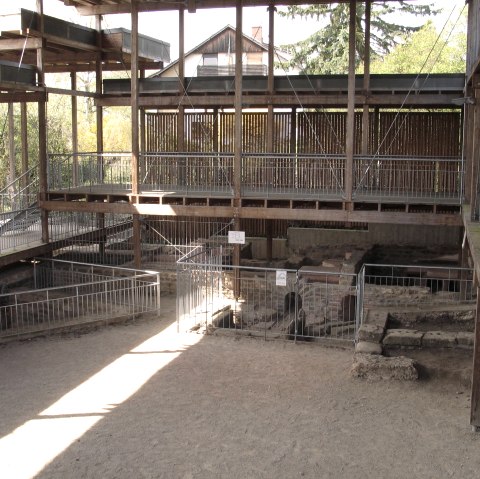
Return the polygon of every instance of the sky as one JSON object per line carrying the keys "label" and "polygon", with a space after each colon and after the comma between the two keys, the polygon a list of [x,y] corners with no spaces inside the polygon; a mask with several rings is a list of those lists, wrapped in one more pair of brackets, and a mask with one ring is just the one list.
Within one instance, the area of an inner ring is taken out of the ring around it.
{"label": "sky", "polygon": [[[185,50],[188,51],[221,29],[228,24],[235,26],[235,9],[213,9],[209,10],[198,10],[195,14],[185,13]],[[178,11],[162,12],[141,13],[139,17],[139,31],[144,34],[171,43],[171,60],[178,58]],[[287,19],[275,15],[275,37],[274,41],[277,46],[289,43],[293,43],[306,38],[318,29],[319,23],[315,20]],[[267,7],[244,7],[243,14],[243,25],[244,33],[251,35],[252,27],[262,26],[264,41],[268,42],[268,16]],[[78,23],[86,24],[91,21],[89,17],[80,18],[73,7],[67,7],[58,0],[44,0],[44,10],[47,15],[54,16]],[[437,29],[441,29],[446,19],[455,6],[456,10],[451,16],[454,21],[464,4],[464,0],[436,0],[434,5],[444,9],[443,14],[434,18]],[[120,27],[130,29],[130,15],[111,15],[104,17],[104,29]],[[24,8],[35,10],[36,0],[17,0],[14,2],[15,9]],[[0,14],[12,9],[12,6],[6,7],[2,5],[0,9]],[[427,0],[421,3],[429,3]]]}

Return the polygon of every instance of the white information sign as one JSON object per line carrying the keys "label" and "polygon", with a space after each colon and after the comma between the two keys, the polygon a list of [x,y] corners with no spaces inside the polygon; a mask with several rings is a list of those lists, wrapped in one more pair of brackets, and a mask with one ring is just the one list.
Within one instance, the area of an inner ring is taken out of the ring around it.
{"label": "white information sign", "polygon": [[228,234],[228,243],[233,244],[245,244],[245,232],[243,231],[229,231]]}
{"label": "white information sign", "polygon": [[276,273],[276,285],[279,286],[287,286],[287,271],[283,270],[277,270]]}

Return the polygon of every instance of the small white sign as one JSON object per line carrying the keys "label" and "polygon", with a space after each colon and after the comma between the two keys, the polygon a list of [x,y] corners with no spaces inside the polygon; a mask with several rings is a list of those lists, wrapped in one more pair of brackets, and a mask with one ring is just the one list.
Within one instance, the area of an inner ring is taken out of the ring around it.
{"label": "small white sign", "polygon": [[231,244],[245,244],[245,232],[243,231],[229,231],[228,234],[228,243]]}
{"label": "small white sign", "polygon": [[277,270],[276,273],[276,285],[279,286],[287,286],[287,271],[283,270]]}

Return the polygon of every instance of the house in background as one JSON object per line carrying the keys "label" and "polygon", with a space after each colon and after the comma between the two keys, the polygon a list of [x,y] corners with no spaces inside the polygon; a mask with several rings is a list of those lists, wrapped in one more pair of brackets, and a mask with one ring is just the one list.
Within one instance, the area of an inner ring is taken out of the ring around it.
{"label": "house in background", "polygon": [[[235,39],[236,29],[229,24],[185,54],[185,76],[189,77],[204,76],[233,76],[235,72]],[[268,75],[268,44],[263,43],[263,36],[262,27],[252,27],[252,37],[244,34],[242,43],[243,49],[243,75],[259,75],[264,76]],[[162,70],[151,77],[178,77],[178,58]],[[275,48],[276,63],[288,61],[288,53]],[[299,74],[296,70],[285,71],[282,67],[275,67],[274,75]]]}

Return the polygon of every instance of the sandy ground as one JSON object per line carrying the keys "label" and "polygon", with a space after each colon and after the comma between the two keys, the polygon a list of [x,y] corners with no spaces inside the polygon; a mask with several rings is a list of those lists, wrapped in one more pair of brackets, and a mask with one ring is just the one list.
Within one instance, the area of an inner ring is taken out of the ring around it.
{"label": "sandy ground", "polygon": [[312,344],[298,344],[193,334],[179,335],[166,329],[174,317],[174,302],[165,300],[163,318],[109,327],[88,333],[11,343],[0,347],[0,475],[1,479],[30,477],[51,478],[363,478],[480,478],[480,434],[472,433],[469,424],[469,390],[460,384],[438,380],[412,383],[380,382],[369,383],[349,377],[352,360],[352,351],[327,348]]}

